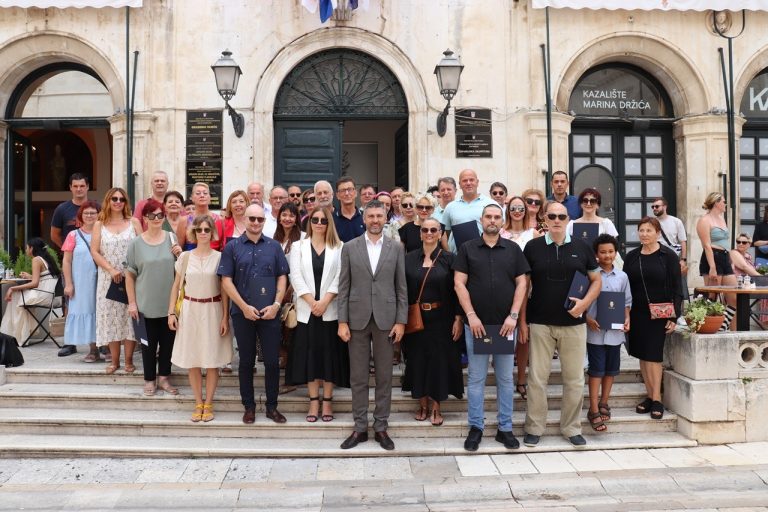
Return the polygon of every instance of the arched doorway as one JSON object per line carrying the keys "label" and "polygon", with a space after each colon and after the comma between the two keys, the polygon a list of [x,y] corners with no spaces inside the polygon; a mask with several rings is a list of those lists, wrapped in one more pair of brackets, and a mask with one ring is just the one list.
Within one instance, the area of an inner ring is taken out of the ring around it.
{"label": "arched doorway", "polygon": [[664,196],[669,202],[669,213],[675,213],[675,175],[674,142],[672,134],[673,111],[667,93],[657,81],[640,68],[623,63],[611,63],[591,68],[579,79],[570,96],[569,110],[575,113],[570,139],[570,163],[573,193],[577,194],[586,187],[596,187],[603,196],[601,215],[611,218],[619,231],[622,249],[626,250],[639,245],[635,225],[643,216],[652,214],[650,204],[655,197]]}
{"label": "arched doorway", "polygon": [[315,53],[302,61],[283,80],[276,96],[273,113],[274,123],[274,183],[297,184],[305,189],[321,179],[334,183],[340,176],[350,175],[357,184],[370,183],[381,189],[408,185],[408,108],[404,92],[397,78],[383,63],[366,53],[355,50],[336,48]]}
{"label": "arched doorway", "polygon": [[768,203],[768,67],[755,76],[750,82],[743,95],[739,111],[743,113],[747,120],[743,128],[739,148],[739,168],[740,172],[739,183],[739,202],[741,225],[740,230],[752,233],[755,225],[763,220],[763,210]]}
{"label": "arched doorway", "polygon": [[91,68],[75,62],[60,62],[39,67],[22,79],[14,89],[6,106],[4,122],[8,124],[5,191],[5,222],[6,244],[10,250],[19,250],[29,238],[39,236],[49,241],[52,213],[58,204],[71,198],[68,185],[69,175],[79,172],[89,178],[92,198],[100,198],[98,191],[108,189],[111,185],[112,142],[107,117],[112,114],[112,99],[103,82]]}

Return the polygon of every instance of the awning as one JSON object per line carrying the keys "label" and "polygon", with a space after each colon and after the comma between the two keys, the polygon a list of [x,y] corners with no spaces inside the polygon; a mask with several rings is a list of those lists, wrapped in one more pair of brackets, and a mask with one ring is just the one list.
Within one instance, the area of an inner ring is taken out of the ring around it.
{"label": "awning", "polygon": [[115,8],[130,7],[137,8],[142,7],[143,0],[0,0],[0,7],[5,8],[17,7],[24,8],[83,8],[87,7],[96,8],[111,7]]}
{"label": "awning", "polygon": [[739,11],[743,9],[757,11],[763,10],[768,11],[768,0],[624,0],[620,1],[612,0],[532,0],[533,7],[541,9],[546,7],[579,9],[636,10],[657,10],[694,11],[719,10]]}

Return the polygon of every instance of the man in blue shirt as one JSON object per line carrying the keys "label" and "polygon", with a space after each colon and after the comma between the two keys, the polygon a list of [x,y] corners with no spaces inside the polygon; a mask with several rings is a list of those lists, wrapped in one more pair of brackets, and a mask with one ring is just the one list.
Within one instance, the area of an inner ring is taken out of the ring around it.
{"label": "man in blue shirt", "polygon": [[478,192],[479,181],[476,172],[471,169],[464,169],[459,174],[459,185],[462,191],[462,196],[448,204],[443,213],[442,222],[444,226],[443,248],[456,253],[460,244],[455,244],[453,227],[475,221],[477,228],[477,234],[472,238],[479,238],[482,230],[480,220],[485,206],[498,203]]}
{"label": "man in blue shirt", "polygon": [[333,217],[336,230],[340,239],[345,243],[365,233],[365,226],[363,220],[363,216],[360,211],[356,208],[355,201],[357,194],[354,181],[351,177],[343,177],[336,182],[336,193],[341,207],[333,212]]}
{"label": "man in blue shirt", "polygon": [[239,379],[241,399],[245,410],[242,421],[248,425],[255,422],[255,404],[253,380],[257,338],[261,340],[265,368],[266,416],[277,423],[285,423],[286,419],[277,409],[279,385],[279,351],[281,331],[278,315],[283,298],[287,288],[288,262],[279,243],[262,235],[265,219],[264,208],[252,203],[246,210],[246,233],[226,244],[222,253],[218,273],[222,280],[222,286],[231,300],[231,315],[240,356]]}
{"label": "man in blue shirt", "polygon": [[569,218],[573,220],[580,218],[583,214],[577,197],[573,195],[568,195],[569,181],[568,176],[564,171],[558,170],[553,173],[551,182],[552,194],[546,198],[550,201],[558,202],[566,207]]}

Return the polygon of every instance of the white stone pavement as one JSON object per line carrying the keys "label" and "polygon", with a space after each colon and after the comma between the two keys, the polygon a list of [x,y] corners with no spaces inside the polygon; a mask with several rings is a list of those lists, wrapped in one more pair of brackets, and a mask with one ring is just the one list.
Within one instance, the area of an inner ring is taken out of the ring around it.
{"label": "white stone pavement", "polygon": [[768,442],[685,448],[458,456],[314,459],[0,459],[0,510],[309,510],[401,510],[405,511],[504,510],[592,511],[671,510],[768,511]]}

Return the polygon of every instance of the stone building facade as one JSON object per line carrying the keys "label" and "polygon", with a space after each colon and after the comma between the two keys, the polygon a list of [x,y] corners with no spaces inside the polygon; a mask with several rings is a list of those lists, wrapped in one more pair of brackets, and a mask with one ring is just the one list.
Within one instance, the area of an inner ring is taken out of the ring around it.
{"label": "stone building facade", "polygon": [[[236,137],[225,111],[221,143],[222,195],[251,182],[312,181],[318,176],[337,176],[349,167],[360,181],[372,181],[385,189],[398,184],[421,192],[438,179],[467,167],[477,169],[484,189],[497,180],[517,192],[532,185],[544,189],[547,181],[546,94],[541,45],[547,42],[545,10],[532,8],[531,0],[370,0],[368,8],[349,9],[348,0],[341,0],[335,15],[323,24],[297,0],[234,2],[222,0],[143,0],[130,10],[130,70],[136,50],[133,161],[136,197],[147,195],[152,170],[168,171],[173,189],[184,190],[187,184],[188,111],[222,111],[210,65],[228,48],[243,71],[236,96],[229,102],[245,119],[244,136]],[[729,163],[724,84],[718,49],[728,43],[713,30],[713,11],[550,9],[553,169],[568,169],[575,189],[597,184],[603,192],[606,214],[612,216],[629,248],[636,241],[634,225],[656,195],[665,195],[692,232],[706,193],[722,189]],[[77,137],[90,154],[95,198],[112,186],[127,186],[126,95],[134,81],[126,82],[126,8],[5,8],[0,9],[0,158],[4,163],[4,237],[43,233],[51,208],[69,196],[49,175],[58,170],[51,148],[45,137],[66,132],[60,146]],[[736,134],[743,174],[737,176],[739,223],[750,230],[768,197],[768,101],[768,33],[768,12],[747,11],[745,31],[733,40],[734,97],[738,110]],[[437,135],[436,118],[445,105],[432,73],[446,47],[456,52],[465,67],[453,108],[491,111],[492,152],[480,157],[457,157],[454,111],[449,116],[446,136]],[[742,13],[722,13],[716,21],[730,34],[739,33]],[[74,71],[92,82],[69,81],[57,95],[56,75]],[[312,154],[314,145],[332,153],[301,164],[301,154]],[[377,104],[385,82],[393,99]],[[696,266],[700,251],[694,240],[689,263]],[[25,172],[18,167],[25,162],[33,167]],[[380,78],[365,82],[366,72]],[[290,148],[298,140],[298,156]]]}

